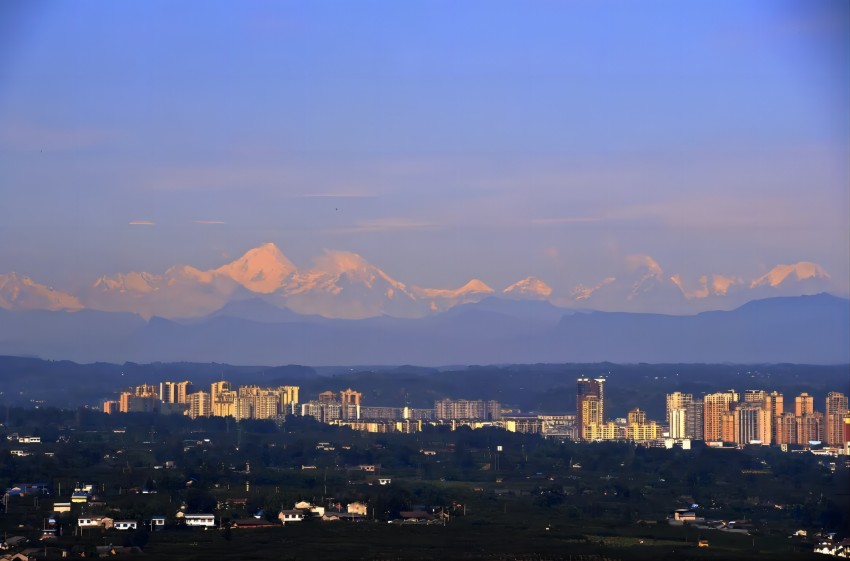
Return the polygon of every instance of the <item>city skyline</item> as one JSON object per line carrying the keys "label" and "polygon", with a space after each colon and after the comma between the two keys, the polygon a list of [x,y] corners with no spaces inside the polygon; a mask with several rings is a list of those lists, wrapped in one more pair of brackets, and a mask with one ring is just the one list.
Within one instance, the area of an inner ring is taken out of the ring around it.
{"label": "city skyline", "polygon": [[[433,408],[413,408],[408,403],[370,405],[364,394],[351,388],[337,391],[327,390],[320,392],[315,400],[299,401],[300,386],[287,385],[265,388],[252,384],[235,387],[227,380],[214,381],[206,392],[203,386],[196,387],[189,381],[154,384],[143,384],[120,392],[119,399],[102,401],[103,413],[155,413],[187,415],[193,419],[201,417],[231,417],[236,420],[259,419],[283,423],[288,415],[309,416],[320,422],[367,432],[421,432],[424,424],[441,425],[449,422],[453,431],[458,426],[477,428],[496,426],[510,432],[526,432],[584,442],[621,440],[670,447],[677,444],[689,450],[692,440],[704,441],[710,446],[738,445],[770,445],[811,447],[822,445],[844,450],[850,442],[850,414],[847,395],[834,390],[827,391],[823,409],[817,408],[815,396],[804,391],[786,401],[783,392],[757,389],[704,392],[701,397],[679,391],[666,394],[666,417],[664,422],[650,419],[640,405],[630,404],[626,416],[606,414],[604,383],[609,381],[605,376],[583,377],[576,379],[575,408],[549,412],[519,411],[494,400],[442,397],[435,400]],[[173,390],[183,388],[179,396]]]}
{"label": "city skyline", "polygon": [[777,266],[811,262],[828,274],[825,290],[846,297],[850,292],[850,173],[848,169],[848,7],[843,3],[653,4],[650,8],[626,5],[478,3],[446,4],[365,2],[352,9],[332,10],[329,4],[178,4],[42,6],[13,2],[3,7],[0,106],[0,236],[0,274],[16,273],[57,289],[76,293],[101,277],[134,271],[161,274],[176,263],[210,271],[265,243],[274,242],[300,270],[321,266],[327,250],[355,253],[402,283],[437,289],[456,289],[476,277],[497,291],[528,277],[538,277],[564,299],[577,287],[589,289],[657,267],[677,299],[647,305],[647,310],[689,314],[701,291],[732,278],[751,283]]}

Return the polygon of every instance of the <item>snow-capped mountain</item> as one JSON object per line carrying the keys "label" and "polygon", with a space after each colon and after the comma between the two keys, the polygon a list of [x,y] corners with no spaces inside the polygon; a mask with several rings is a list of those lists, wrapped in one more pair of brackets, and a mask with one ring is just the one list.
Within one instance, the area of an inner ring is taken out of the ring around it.
{"label": "snow-capped mountain", "polygon": [[793,264],[785,264],[777,265],[764,275],[752,281],[749,287],[754,288],[762,286],[778,287],[786,283],[790,283],[794,281],[821,280],[828,280],[830,277],[828,273],[816,263],[804,261]]}
{"label": "snow-capped mountain", "polygon": [[829,275],[820,265],[809,262],[801,262],[790,265],[778,265],[765,274],[751,281],[733,274],[704,274],[695,279],[686,279],[679,273],[671,274],[665,272],[656,260],[646,255],[634,255],[628,257],[615,276],[606,277],[592,284],[581,284],[574,287],[567,297],[556,296],[551,299],[561,305],[613,311],[680,313],[684,310],[697,311],[716,309],[731,309],[754,299],[830,292]]}
{"label": "snow-capped mountain", "polygon": [[83,307],[77,297],[63,292],[57,291],[44,285],[37,283],[28,277],[13,272],[8,274],[0,274],[0,308],[11,310],[39,310],[62,311],[76,311]]}
{"label": "snow-capped mountain", "polygon": [[245,293],[244,289],[232,278],[214,271],[202,271],[190,266],[176,264],[160,275],[141,272],[119,273],[113,277],[101,276],[85,294],[83,301],[87,308],[105,311],[136,313],[146,318],[153,316],[172,317],[191,317],[208,314],[222,307],[234,296]]}
{"label": "snow-capped mountain", "polygon": [[555,288],[537,277],[527,277],[497,292],[480,279],[473,279],[456,289],[428,288],[402,283],[360,255],[351,252],[327,250],[315,259],[309,268],[300,269],[272,243],[266,243],[219,267],[204,271],[188,265],[176,265],[159,274],[132,272],[100,277],[80,296],[53,290],[15,273],[0,276],[0,308],[16,310],[28,309],[76,311],[84,308],[102,311],[136,313],[146,318],[157,316],[173,319],[199,318],[213,313],[231,303],[249,299],[259,299],[279,308],[303,315],[322,316],[326,318],[359,319],[384,315],[403,318],[422,317],[495,296],[508,300],[538,300],[569,308],[676,314],[714,309],[731,309],[753,299],[830,291],[830,275],[816,263],[805,261],[789,265],[778,265],[750,281],[732,274],[705,274],[688,280],[678,273],[665,272],[657,261],[648,255],[631,255],[612,268],[612,274],[568,289],[563,284]]}
{"label": "snow-capped mountain", "polygon": [[297,273],[297,267],[272,243],[268,243],[250,250],[241,257],[208,273],[227,277],[254,293],[269,294],[278,290]]}
{"label": "snow-capped mountain", "polygon": [[419,317],[463,303],[477,302],[495,291],[481,281],[474,279],[459,289],[450,290],[409,287],[393,278],[357,253],[329,250],[315,259],[312,268],[300,271],[272,242],[250,250],[236,260],[214,269],[203,271],[187,265],[175,265],[161,275],[139,272],[100,277],[86,294],[85,303],[87,307],[107,311],[129,311],[149,317],[154,315],[171,318],[200,317],[216,311],[235,299],[259,296],[276,306],[289,309],[303,315],[318,315],[333,318],[357,319],[382,315],[401,317]]}
{"label": "snow-capped mountain", "polygon": [[552,294],[552,287],[540,279],[535,277],[530,276],[503,289],[502,294],[508,298],[547,300]]}
{"label": "snow-capped mountain", "polygon": [[478,279],[473,279],[464,285],[456,289],[432,289],[416,287],[412,288],[413,293],[421,300],[428,303],[428,309],[433,312],[444,311],[458,305],[477,302],[496,292],[485,283]]}
{"label": "snow-capped mountain", "polygon": [[274,292],[275,302],[302,314],[311,314],[337,318],[356,319],[381,315],[392,315],[400,317],[414,317],[421,315],[420,306],[404,284],[394,279],[359,255],[351,252],[329,250],[314,260],[314,266],[308,271],[296,274]]}
{"label": "snow-capped mountain", "polygon": [[589,284],[580,284],[571,289],[568,297],[555,299],[560,305],[609,311],[627,311],[673,313],[682,305],[682,294],[674,281],[663,270],[657,261],[647,255],[633,255],[626,258],[615,275],[605,277]]}

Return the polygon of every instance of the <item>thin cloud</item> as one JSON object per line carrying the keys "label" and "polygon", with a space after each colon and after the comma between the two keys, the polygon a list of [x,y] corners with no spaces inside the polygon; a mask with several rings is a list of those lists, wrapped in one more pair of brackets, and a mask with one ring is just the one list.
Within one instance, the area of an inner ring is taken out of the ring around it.
{"label": "thin cloud", "polygon": [[431,229],[440,227],[440,224],[432,222],[415,220],[403,218],[387,218],[385,219],[379,219],[358,224],[352,227],[343,229],[342,232],[347,233],[362,233],[381,232],[400,231],[424,229]]}
{"label": "thin cloud", "polygon": [[135,226],[154,226],[155,222],[147,220],[133,220],[128,223],[128,225]]}
{"label": "thin cloud", "polygon": [[194,220],[193,222],[194,224],[205,225],[222,225],[227,223],[225,221],[215,220]]}
{"label": "thin cloud", "polygon": [[377,195],[362,193],[321,193],[317,194],[301,194],[293,195],[293,198],[308,198],[331,199],[374,199],[378,198]]}
{"label": "thin cloud", "polygon": [[601,221],[601,218],[595,217],[577,217],[560,217],[538,218],[531,219],[531,223],[535,225],[553,225],[560,224],[581,223]]}

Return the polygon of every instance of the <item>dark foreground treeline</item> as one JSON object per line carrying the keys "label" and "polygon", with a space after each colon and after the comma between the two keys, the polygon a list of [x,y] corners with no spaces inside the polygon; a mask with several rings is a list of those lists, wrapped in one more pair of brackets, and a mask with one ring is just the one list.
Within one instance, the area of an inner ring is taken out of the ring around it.
{"label": "dark foreground treeline", "polygon": [[[847,489],[850,472],[843,461],[763,447],[717,450],[699,445],[692,450],[646,448],[624,443],[567,443],[491,428],[478,430],[434,428],[415,434],[367,434],[321,424],[309,418],[290,417],[280,426],[268,421],[235,421],[146,414],[107,415],[82,408],[77,410],[8,408],[8,420],[0,429],[0,486],[42,481],[51,487],[50,497],[10,497],[0,518],[0,533],[26,536],[36,543],[54,500],[66,501],[73,486],[92,483],[101,506],[79,505],[57,519],[63,534],[54,544],[59,559],[61,550],[88,554],[104,543],[141,546],[153,559],[612,559],[801,559],[810,556],[816,533],[837,532],[842,539],[850,525]],[[273,522],[280,508],[290,508],[301,499],[328,506],[359,501],[369,505],[367,521],[355,524],[316,520],[264,530],[226,529],[231,522],[256,515]],[[160,533],[89,530],[76,532],[76,517],[86,514],[141,520],[154,515],[166,515],[168,530]],[[665,520],[672,510],[693,504],[701,517],[745,524],[748,534],[669,525]],[[449,513],[446,525],[410,526],[386,523],[418,508]],[[183,507],[189,512],[213,512],[220,527],[208,532],[180,527],[176,513]],[[42,436],[42,444],[25,446],[8,439],[13,433]],[[377,485],[374,474],[357,469],[362,464],[378,466],[380,476],[393,479],[390,485]],[[806,529],[811,539],[788,538],[797,529]],[[33,452],[18,458],[9,452],[18,447]],[[697,539],[709,539],[710,549],[695,547]]]}
{"label": "dark foreground treeline", "polygon": [[24,407],[41,401],[44,405],[66,408],[97,404],[106,399],[114,399],[119,391],[135,385],[165,381],[191,380],[198,389],[207,389],[211,382],[225,378],[235,385],[257,384],[262,386],[299,385],[301,402],[315,399],[318,393],[327,390],[337,391],[350,387],[364,393],[365,405],[432,407],[435,400],[447,397],[454,398],[497,400],[504,405],[525,412],[553,413],[574,411],[575,407],[575,379],[582,376],[606,376],[606,414],[623,417],[632,407],[641,407],[654,419],[664,418],[666,393],[680,391],[700,396],[705,393],[727,390],[765,389],[783,392],[789,398],[805,391],[815,396],[816,409],[823,409],[823,397],[830,391],[850,392],[850,365],[831,366],[784,364],[758,365],[708,364],[546,364],[445,367],[440,369],[409,366],[390,367],[320,368],[293,365],[283,366],[239,366],[211,363],[87,364],[16,357],[0,357],[0,403]]}

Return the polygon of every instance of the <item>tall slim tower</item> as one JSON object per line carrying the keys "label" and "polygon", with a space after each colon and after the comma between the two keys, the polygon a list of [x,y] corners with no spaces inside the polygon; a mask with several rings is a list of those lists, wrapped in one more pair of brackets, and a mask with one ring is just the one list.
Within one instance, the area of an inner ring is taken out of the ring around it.
{"label": "tall slim tower", "polygon": [[781,418],[784,412],[784,398],[782,393],[774,391],[765,397],[765,408],[769,413],[770,421],[771,444],[782,444]]}
{"label": "tall slim tower", "polygon": [[688,433],[688,422],[693,402],[693,398],[692,394],[684,394],[680,392],[675,392],[666,395],[666,420],[668,427],[670,437],[675,439],[688,438],[694,438],[694,435]]}
{"label": "tall slim tower", "polygon": [[587,431],[586,427],[591,424],[601,425],[604,421],[604,386],[605,378],[599,378],[593,379],[587,378],[578,378],[577,383],[576,406],[576,424],[580,435],[582,439],[586,438]]}
{"label": "tall slim tower", "polygon": [[839,392],[831,392],[827,394],[825,410],[825,440],[828,445],[840,447],[844,445],[844,419],[847,415],[848,411],[848,397]]}

